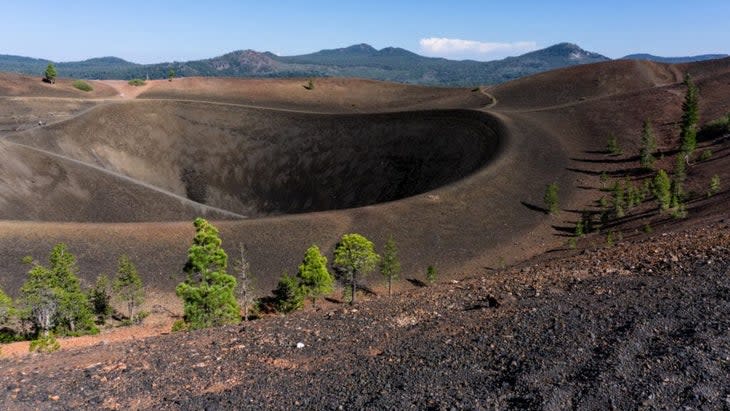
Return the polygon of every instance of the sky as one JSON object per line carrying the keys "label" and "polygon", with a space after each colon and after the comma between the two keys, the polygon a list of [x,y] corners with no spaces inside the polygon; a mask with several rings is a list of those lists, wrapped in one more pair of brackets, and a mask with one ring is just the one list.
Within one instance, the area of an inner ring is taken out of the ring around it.
{"label": "sky", "polygon": [[493,1],[489,0],[413,1],[406,0],[328,1],[245,1],[221,0],[160,2],[131,0],[123,1],[28,1],[2,0],[3,23],[0,27],[0,53],[50,59],[56,61],[75,61],[93,57],[115,56],[139,63],[192,60],[213,57],[235,50],[250,49],[284,55],[304,54],[324,49],[367,43],[377,48],[400,47],[424,55],[459,59],[492,60],[520,54],[562,42],[576,43],[584,49],[615,58],[634,53],[643,52],[664,56],[680,56],[713,53],[730,53],[730,0],[674,1],[635,0],[631,1]]}

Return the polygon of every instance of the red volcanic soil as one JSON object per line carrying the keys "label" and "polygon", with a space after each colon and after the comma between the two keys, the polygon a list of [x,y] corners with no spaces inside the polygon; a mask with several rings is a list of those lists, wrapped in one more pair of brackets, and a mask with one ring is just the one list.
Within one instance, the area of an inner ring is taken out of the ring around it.
{"label": "red volcanic soil", "polygon": [[57,97],[82,99],[93,98],[104,98],[116,96],[117,92],[114,88],[104,84],[99,81],[87,81],[94,89],[89,92],[82,91],[72,86],[74,79],[58,78],[55,84],[51,84],[41,81],[41,77],[33,77],[8,73],[0,73],[0,96],[44,97]]}
{"label": "red volcanic soil", "polygon": [[[709,161],[692,158],[685,186],[688,216],[684,220],[658,213],[651,199],[606,223],[602,231],[578,240],[578,252],[564,247],[581,215],[601,213],[596,201],[611,194],[601,189],[619,180],[638,186],[654,174],[640,169],[637,158],[642,122],[651,120],[658,140],[658,168],[674,169],[685,72],[692,73],[700,89],[700,122],[704,124],[730,111],[730,59],[675,66],[645,62],[617,61],[548,72],[485,90],[436,89],[348,79],[317,79],[313,90],[304,89],[305,80],[180,79],[152,82],[137,91],[110,81],[108,98],[44,97],[32,80],[6,75],[7,89],[27,90],[28,96],[6,97],[0,155],[0,254],[6,263],[0,286],[15,295],[28,268],[19,262],[28,253],[41,260],[59,240],[70,244],[87,284],[100,272],[114,272],[117,255],[127,253],[139,268],[149,289],[171,297],[193,233],[190,220],[199,213],[214,221],[229,252],[246,244],[260,294],[267,294],[283,271],[294,272],[307,245],[318,244],[329,257],[342,234],[359,231],[380,245],[391,234],[398,242],[405,281],[397,287],[403,294],[391,301],[382,297],[377,273],[366,281],[372,292],[354,312],[336,304],[319,311],[258,321],[249,326],[153,338],[132,344],[82,348],[55,355],[3,362],[6,405],[11,408],[291,408],[392,408],[410,404],[417,408],[605,408],[722,407],[730,396],[722,381],[727,381],[727,299],[730,135],[701,137],[698,151],[712,150]],[[549,217],[541,207],[546,184],[558,182],[561,212]],[[436,265],[442,280],[460,281],[417,290],[427,266]],[[609,134],[617,136],[624,154],[611,157],[604,152]],[[707,184],[714,174],[723,181],[720,193],[706,197]],[[51,106],[60,108],[57,118],[36,124]],[[602,248],[609,233],[619,248]],[[494,271],[500,267],[521,263],[516,269]],[[304,340],[304,351],[291,347]],[[655,234],[640,234],[647,225]]]}
{"label": "red volcanic soil", "polygon": [[138,97],[150,99],[169,99],[213,101],[310,112],[361,113],[392,111],[435,109],[478,108],[490,103],[491,99],[480,92],[467,89],[438,88],[404,85],[371,80],[338,78],[323,78],[313,80],[314,88],[310,90],[304,87],[310,79],[257,79],[253,80],[216,78],[194,78],[178,79],[171,81],[152,81]]}

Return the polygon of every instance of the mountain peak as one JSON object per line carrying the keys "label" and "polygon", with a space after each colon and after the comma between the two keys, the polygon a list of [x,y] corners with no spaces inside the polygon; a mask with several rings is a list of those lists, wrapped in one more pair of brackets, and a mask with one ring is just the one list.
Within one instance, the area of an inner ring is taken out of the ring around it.
{"label": "mountain peak", "polygon": [[364,43],[360,43],[360,44],[353,45],[345,48],[339,49],[344,51],[369,52],[374,52],[378,51],[375,48],[368,44]]}
{"label": "mountain peak", "polygon": [[589,61],[606,61],[610,59],[597,53],[590,52],[573,43],[563,42],[548,47],[540,50],[525,54],[524,56],[537,57],[553,57],[566,58],[572,61],[580,62]]}

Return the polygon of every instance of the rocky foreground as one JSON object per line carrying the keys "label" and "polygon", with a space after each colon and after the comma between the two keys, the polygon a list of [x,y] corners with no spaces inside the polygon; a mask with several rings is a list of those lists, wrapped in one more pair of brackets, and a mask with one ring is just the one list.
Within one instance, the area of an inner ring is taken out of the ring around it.
{"label": "rocky foreground", "polygon": [[52,354],[0,361],[0,409],[291,409],[549,409],[730,409],[730,221],[717,219],[701,228],[662,234],[639,241],[624,240],[613,247],[579,251],[570,255],[530,262],[511,269],[406,292],[392,298],[378,297],[354,307],[327,308],[251,322],[240,326],[169,335],[123,344],[108,344]]}

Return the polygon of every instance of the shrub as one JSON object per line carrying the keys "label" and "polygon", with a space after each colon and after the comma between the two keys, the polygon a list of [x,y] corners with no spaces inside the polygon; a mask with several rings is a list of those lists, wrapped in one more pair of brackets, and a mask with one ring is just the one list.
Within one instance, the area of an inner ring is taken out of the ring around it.
{"label": "shrub", "polygon": [[611,247],[614,245],[615,240],[614,236],[615,237],[614,231],[609,231],[606,237],[606,246]]}
{"label": "shrub", "polygon": [[672,209],[672,211],[671,216],[676,219],[682,219],[687,217],[687,213],[685,205],[681,203],[678,203],[678,205]]}
{"label": "shrub", "polygon": [[171,332],[175,332],[186,331],[188,330],[188,326],[186,322],[183,320],[176,320],[173,324],[171,328]]}
{"label": "shrub", "polygon": [[82,80],[76,80],[72,83],[73,87],[85,92],[89,92],[93,90],[93,87],[88,83]]}
{"label": "shrub", "polygon": [[128,82],[129,85],[137,87],[138,86],[142,86],[146,85],[146,83],[143,79],[137,78],[130,80]]}
{"label": "shrub", "polygon": [[725,116],[710,122],[701,128],[699,134],[702,138],[709,139],[719,137],[724,135],[730,133],[730,112]]}
{"label": "shrub", "polygon": [[52,333],[48,333],[40,336],[37,339],[30,341],[29,352],[50,353],[56,351],[60,349],[60,344]]}
{"label": "shrub", "polygon": [[702,161],[706,161],[710,159],[712,157],[713,153],[711,149],[705,149],[701,154],[699,160]]}

